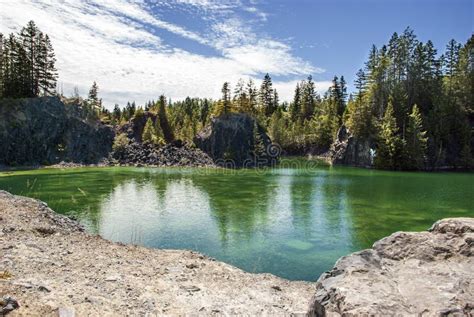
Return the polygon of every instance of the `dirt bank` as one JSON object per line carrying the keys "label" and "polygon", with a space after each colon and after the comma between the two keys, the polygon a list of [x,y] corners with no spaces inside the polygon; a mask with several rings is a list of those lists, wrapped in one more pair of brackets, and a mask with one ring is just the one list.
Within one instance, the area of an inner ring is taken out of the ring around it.
{"label": "dirt bank", "polygon": [[269,274],[251,274],[224,263],[213,260],[198,253],[189,251],[159,250],[110,242],[100,237],[87,234],[78,223],[55,213],[42,202],[0,191],[0,298],[8,294],[19,302],[20,307],[7,316],[59,316],[85,316],[154,315],[158,314],[171,315],[183,314],[202,315],[244,314],[249,315],[289,315],[293,313],[305,313],[316,287],[312,283],[288,281]]}

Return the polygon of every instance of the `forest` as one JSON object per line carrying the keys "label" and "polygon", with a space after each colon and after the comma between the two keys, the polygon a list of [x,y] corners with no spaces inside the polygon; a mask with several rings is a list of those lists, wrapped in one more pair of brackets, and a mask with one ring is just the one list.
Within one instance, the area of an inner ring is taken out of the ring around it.
{"label": "forest", "polygon": [[[222,83],[222,97],[218,100],[189,97],[179,101],[172,101],[163,96],[138,106],[133,101],[122,107],[117,105],[110,111],[103,106],[99,94],[99,86],[95,81],[83,103],[92,117],[112,125],[120,125],[147,112],[155,113],[160,118],[155,125],[150,119],[145,126],[143,140],[160,146],[176,138],[192,143],[193,138],[213,117],[232,112],[242,112],[254,116],[267,131],[274,143],[278,143],[288,155],[323,154],[328,151],[335,140],[340,126],[345,126],[353,137],[360,140],[368,140],[373,146],[375,154],[375,167],[383,169],[408,170],[425,170],[451,167],[468,169],[473,167],[474,87],[474,35],[463,44],[451,40],[440,54],[430,40],[425,43],[417,39],[413,30],[407,28],[400,34],[394,33],[386,44],[380,47],[372,46],[365,64],[357,73],[353,91],[349,93],[344,76],[334,76],[331,87],[322,96],[317,92],[311,75],[296,85],[293,99],[289,102],[280,102],[277,90],[273,88],[271,75],[266,74],[259,85],[251,79],[238,81],[232,90],[230,82]],[[17,34],[0,35],[0,98],[21,98],[63,94],[57,92],[56,85],[58,76],[55,66],[56,59],[49,37],[41,32],[32,21]],[[72,98],[81,98],[76,89]]]}

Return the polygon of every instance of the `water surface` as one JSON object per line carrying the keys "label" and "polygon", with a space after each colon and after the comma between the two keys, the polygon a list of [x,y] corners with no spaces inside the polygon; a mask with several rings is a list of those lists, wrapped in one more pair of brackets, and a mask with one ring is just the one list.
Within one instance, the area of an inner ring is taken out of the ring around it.
{"label": "water surface", "polygon": [[255,170],[215,170],[191,168],[133,168],[123,167],[105,168],[49,169],[0,173],[0,188],[16,194],[42,199],[59,213],[76,216],[92,233],[97,233],[111,240],[144,245],[149,247],[196,250],[251,272],[269,272],[288,279],[313,281],[323,272],[331,268],[338,257],[369,247],[377,240],[398,230],[418,231],[427,229],[436,220],[446,217],[474,216],[474,175],[458,173],[401,173],[339,167],[311,166],[300,167],[301,161],[285,161],[284,166],[275,169]]}

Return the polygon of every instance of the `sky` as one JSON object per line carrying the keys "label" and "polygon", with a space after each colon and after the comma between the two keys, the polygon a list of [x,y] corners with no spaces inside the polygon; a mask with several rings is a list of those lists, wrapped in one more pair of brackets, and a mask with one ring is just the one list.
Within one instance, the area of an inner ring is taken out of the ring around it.
{"label": "sky", "polygon": [[0,0],[0,32],[5,34],[16,32],[30,20],[34,20],[40,29],[50,36],[56,55],[59,74],[58,87],[66,95],[71,95],[75,86],[84,97],[94,80],[98,83],[104,104],[111,109],[116,102],[122,106],[128,101],[135,101],[140,104],[164,94],[173,100],[180,100],[187,96],[219,98],[223,82],[229,81],[233,87],[241,77],[244,81],[252,78],[258,85],[266,72],[270,74],[282,100],[291,101],[296,83],[311,74],[320,93],[326,91],[334,75],[344,75],[351,89],[355,74],[363,65],[373,44],[380,46],[388,41],[393,32],[401,33],[409,25],[421,41],[432,40],[439,52],[443,51],[447,42],[452,38],[464,44],[473,32],[473,0],[222,0],[83,0]]}

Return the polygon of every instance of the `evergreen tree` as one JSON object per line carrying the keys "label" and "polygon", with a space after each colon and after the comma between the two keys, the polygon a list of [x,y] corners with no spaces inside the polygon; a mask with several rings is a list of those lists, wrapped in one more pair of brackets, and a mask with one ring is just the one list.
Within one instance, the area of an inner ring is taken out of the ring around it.
{"label": "evergreen tree", "polygon": [[174,141],[174,135],[168,120],[166,108],[166,99],[164,95],[161,95],[159,99],[159,105],[158,116],[161,129],[163,132],[165,142],[168,143]]}
{"label": "evergreen tree", "polygon": [[276,89],[274,89],[273,92],[273,107],[274,111],[278,110],[279,106],[280,106],[279,101],[279,97],[278,93]]}
{"label": "evergreen tree", "polygon": [[426,131],[423,131],[422,121],[421,114],[417,105],[414,105],[411,113],[409,116],[409,120],[407,132],[407,137],[406,142],[409,162],[407,167],[410,169],[422,169],[425,163],[426,157],[427,142]]}
{"label": "evergreen tree", "polygon": [[157,142],[156,131],[151,118],[149,117],[146,122],[142,135],[142,142],[146,143],[150,143],[154,144]]}
{"label": "evergreen tree", "polygon": [[96,82],[94,81],[89,91],[88,96],[88,102],[91,107],[100,109],[101,107],[101,105],[98,96],[98,92],[99,88]]}
{"label": "evergreen tree", "polygon": [[163,130],[161,127],[159,117],[157,117],[157,119],[155,121],[155,130],[156,142],[154,142],[158,145],[162,145],[166,144],[164,135]]}
{"label": "evergreen tree", "polygon": [[286,129],[285,118],[284,120],[282,111],[278,110],[273,113],[273,114],[270,120],[269,125],[269,133],[271,137],[273,143],[280,144],[280,145],[284,144],[285,134],[287,133]]}
{"label": "evergreen tree", "polygon": [[230,86],[229,82],[224,82],[224,83],[221,90],[222,94],[222,99],[221,99],[223,107],[223,113],[226,114],[230,112],[230,108],[231,104],[230,99]]}
{"label": "evergreen tree", "polygon": [[55,65],[54,51],[48,36],[43,34],[36,26],[34,22],[30,21],[20,32],[18,36],[11,34],[8,39],[4,39],[2,35],[0,40],[1,54],[0,77],[1,75],[0,96],[7,97],[35,97],[41,94],[46,95],[54,94],[57,80],[57,75]]}
{"label": "evergreen tree", "polygon": [[249,79],[248,83],[247,84],[247,90],[248,102],[247,107],[248,107],[245,112],[255,115],[257,110],[258,94],[258,92],[252,79]]}
{"label": "evergreen tree", "polygon": [[122,112],[118,104],[115,104],[112,114],[112,124],[116,124],[120,123],[121,115],[122,117]]}
{"label": "evergreen tree", "polygon": [[245,112],[248,107],[247,106],[248,101],[247,94],[244,81],[240,78],[239,80],[234,91],[234,104],[237,110],[243,112]]}
{"label": "evergreen tree", "polygon": [[206,99],[205,98],[203,102],[202,102],[200,114],[200,121],[203,127],[204,125],[205,127],[210,111],[210,105],[208,100]]}
{"label": "evergreen tree", "polygon": [[296,85],[293,101],[290,105],[290,110],[289,108],[291,120],[294,122],[300,119],[301,117],[301,92],[300,85],[298,82]]}
{"label": "evergreen tree", "polygon": [[300,87],[302,89],[301,110],[301,116],[303,120],[310,120],[314,114],[315,108],[315,100],[316,96],[314,83],[311,75],[307,77],[307,81],[302,83]]}
{"label": "evergreen tree", "polygon": [[359,70],[356,75],[355,86],[357,90],[357,95],[361,97],[366,87],[366,75],[363,69],[359,69]]}
{"label": "evergreen tree", "polygon": [[274,95],[271,78],[268,73],[264,76],[264,78],[261,85],[259,94],[260,98],[260,103],[263,113],[266,117],[270,117],[273,113],[275,110],[275,104],[273,99]]}
{"label": "evergreen tree", "polygon": [[401,139],[398,134],[398,129],[391,99],[390,99],[386,108],[385,113],[379,128],[378,142],[375,163],[378,168],[386,168],[393,169],[399,167],[399,162],[397,162],[401,155],[402,143]]}

